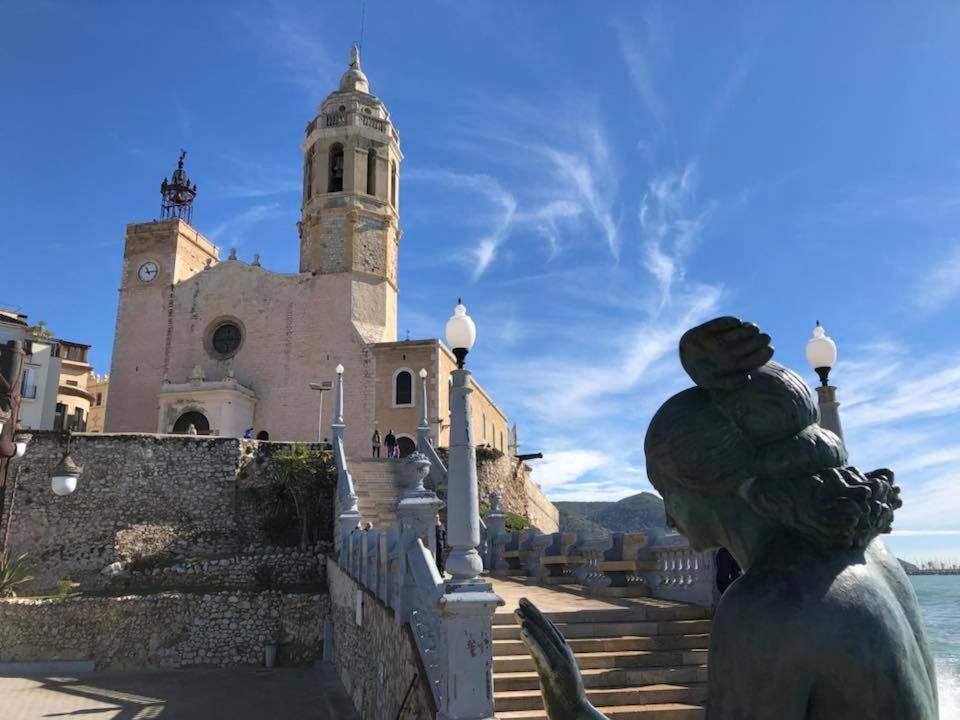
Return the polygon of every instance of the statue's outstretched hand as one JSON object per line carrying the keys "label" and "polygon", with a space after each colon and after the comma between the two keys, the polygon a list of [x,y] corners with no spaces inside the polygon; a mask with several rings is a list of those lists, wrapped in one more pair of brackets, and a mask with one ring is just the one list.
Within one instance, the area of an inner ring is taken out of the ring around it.
{"label": "statue's outstretched hand", "polygon": [[727,316],[717,318],[687,331],[680,340],[680,357],[683,368],[698,386],[708,389],[732,390],[750,380],[750,372],[762,366],[772,358],[774,352],[769,335],[760,332],[756,324],[744,322],[734,317]]}
{"label": "statue's outstretched hand", "polygon": [[522,597],[515,615],[521,625],[521,637],[534,661],[539,677],[547,715],[550,720],[607,720],[587,700],[578,666],[570,647],[554,624],[527,599]]}

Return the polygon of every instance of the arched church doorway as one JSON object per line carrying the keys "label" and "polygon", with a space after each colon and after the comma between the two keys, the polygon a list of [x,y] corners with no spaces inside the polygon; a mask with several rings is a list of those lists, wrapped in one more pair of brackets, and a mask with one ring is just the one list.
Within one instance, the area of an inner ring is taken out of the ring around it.
{"label": "arched church doorway", "polygon": [[401,458],[405,457],[416,451],[416,444],[413,439],[408,436],[397,435],[397,445],[399,452]]}
{"label": "arched church doorway", "polygon": [[176,420],[173,429],[173,433],[178,434],[183,434],[187,432],[191,423],[199,434],[209,434],[210,430],[209,422],[205,415],[196,411],[191,411],[183,414]]}

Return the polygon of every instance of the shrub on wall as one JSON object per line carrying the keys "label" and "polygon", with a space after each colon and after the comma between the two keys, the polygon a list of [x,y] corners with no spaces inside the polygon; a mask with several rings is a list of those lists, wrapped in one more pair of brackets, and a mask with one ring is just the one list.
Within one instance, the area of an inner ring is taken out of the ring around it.
{"label": "shrub on wall", "polygon": [[478,463],[494,462],[503,457],[503,453],[496,448],[484,446],[478,446],[476,449],[476,457]]}
{"label": "shrub on wall", "polygon": [[0,597],[11,597],[16,595],[16,587],[32,580],[27,559],[27,554],[23,553],[14,559],[5,552],[0,555]]}
{"label": "shrub on wall", "polygon": [[506,515],[505,524],[506,531],[522,530],[531,527],[530,522],[523,516],[509,511]]}
{"label": "shrub on wall", "polygon": [[299,544],[301,548],[321,542],[329,542],[333,540],[334,512],[334,496],[337,480],[337,472],[332,452],[311,449],[303,445],[296,445],[272,454],[266,471],[268,482],[265,486],[249,488],[245,491],[252,500],[262,507],[265,513],[261,527],[268,540],[276,545],[289,546]]}

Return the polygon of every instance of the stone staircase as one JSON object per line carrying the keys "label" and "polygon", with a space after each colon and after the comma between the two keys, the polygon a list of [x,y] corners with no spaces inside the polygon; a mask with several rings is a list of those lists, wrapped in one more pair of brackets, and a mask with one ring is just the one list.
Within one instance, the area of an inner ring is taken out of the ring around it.
{"label": "stone staircase", "polygon": [[396,506],[403,491],[402,466],[399,460],[366,458],[358,459],[348,458],[348,464],[358,499],[358,507],[364,522],[370,521],[377,529],[388,529],[397,526]]}
{"label": "stone staircase", "polygon": [[[608,603],[606,608],[545,611],[567,639],[577,658],[589,700],[611,720],[703,720],[705,713],[710,610],[693,606],[636,599],[628,603]],[[538,676],[520,636],[520,629],[512,613],[515,603],[508,601],[506,607],[494,616],[494,693],[497,718],[501,720],[546,720]],[[543,597],[546,588],[530,588],[522,593],[541,606],[552,604]]]}

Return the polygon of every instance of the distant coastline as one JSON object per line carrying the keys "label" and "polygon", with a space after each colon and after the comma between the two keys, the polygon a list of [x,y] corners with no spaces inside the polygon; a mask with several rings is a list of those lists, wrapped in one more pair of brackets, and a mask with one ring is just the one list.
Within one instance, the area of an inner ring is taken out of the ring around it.
{"label": "distant coastline", "polygon": [[907,575],[960,575],[960,566],[953,565],[949,565],[939,562],[929,562],[918,565],[899,559],[899,560]]}

